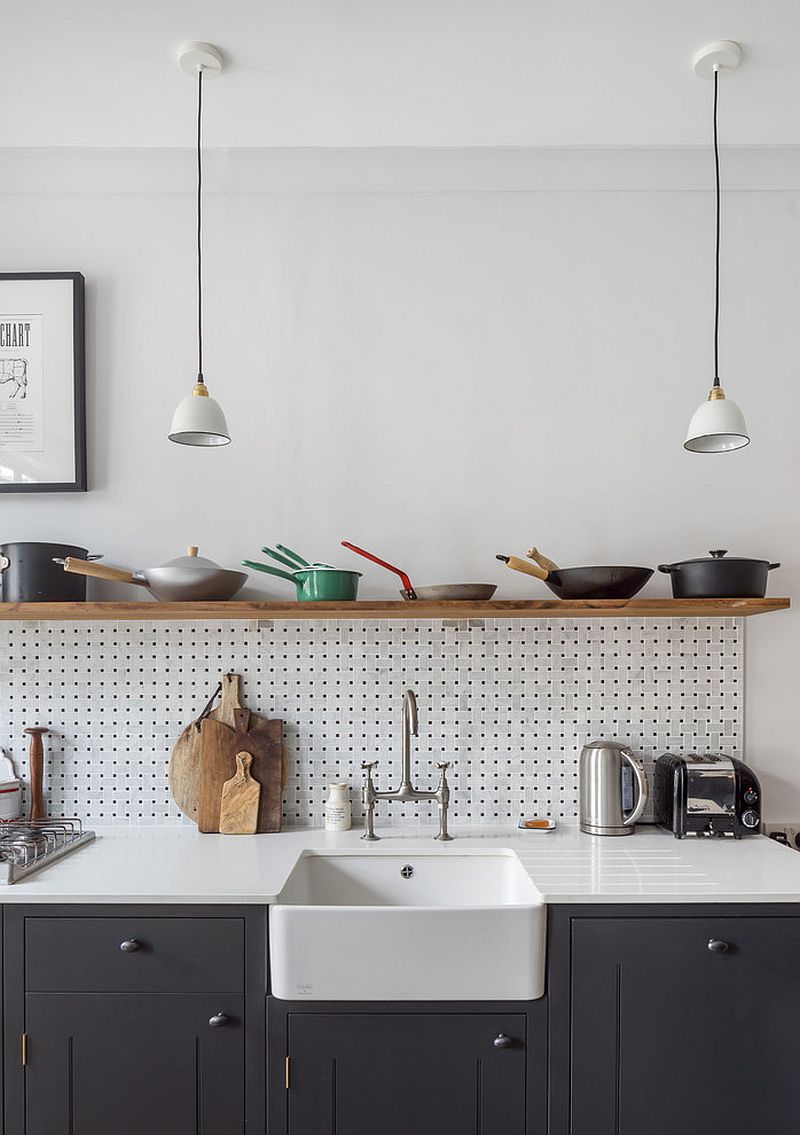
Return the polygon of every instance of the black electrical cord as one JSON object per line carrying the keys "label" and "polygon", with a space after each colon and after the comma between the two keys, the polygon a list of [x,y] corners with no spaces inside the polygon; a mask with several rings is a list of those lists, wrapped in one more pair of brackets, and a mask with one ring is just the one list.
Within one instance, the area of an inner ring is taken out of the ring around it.
{"label": "black electrical cord", "polygon": [[201,207],[202,173],[201,129],[202,115],[202,68],[198,68],[197,147],[197,295],[198,309],[197,313],[198,331],[198,382],[204,383],[202,354],[203,350],[202,323],[202,255],[201,232]]}
{"label": "black electrical cord", "polygon": [[716,225],[715,248],[715,302],[714,325],[714,387],[720,387],[719,366],[719,326],[720,304],[720,238],[721,216],[720,167],[718,136],[718,88],[719,70],[715,66],[714,73],[713,131],[716,187]]}

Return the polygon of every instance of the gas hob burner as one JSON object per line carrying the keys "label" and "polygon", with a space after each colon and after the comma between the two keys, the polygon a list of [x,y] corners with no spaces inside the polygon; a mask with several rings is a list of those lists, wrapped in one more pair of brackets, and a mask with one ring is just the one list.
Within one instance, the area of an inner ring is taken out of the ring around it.
{"label": "gas hob burner", "polygon": [[50,862],[95,839],[95,833],[84,829],[81,821],[77,818],[49,819],[32,821],[13,821],[0,823],[0,885],[12,884]]}

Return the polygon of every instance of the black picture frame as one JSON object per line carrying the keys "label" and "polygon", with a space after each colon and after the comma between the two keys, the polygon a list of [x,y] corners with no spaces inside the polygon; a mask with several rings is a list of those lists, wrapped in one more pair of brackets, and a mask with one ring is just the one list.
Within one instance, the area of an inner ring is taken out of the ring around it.
{"label": "black picture frame", "polygon": [[20,273],[0,273],[0,282],[53,281],[57,280],[72,281],[72,401],[74,420],[72,464],[73,472],[71,480],[57,481],[0,482],[0,493],[32,493],[87,492],[87,481],[86,402],[85,347],[85,280],[81,272],[24,272]]}

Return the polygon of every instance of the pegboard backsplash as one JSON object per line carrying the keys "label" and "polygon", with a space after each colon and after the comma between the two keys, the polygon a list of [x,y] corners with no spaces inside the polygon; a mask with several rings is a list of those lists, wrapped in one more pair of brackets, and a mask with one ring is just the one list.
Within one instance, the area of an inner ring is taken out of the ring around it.
{"label": "pegboard backsplash", "polygon": [[[404,688],[414,688],[419,699],[420,737],[414,741],[414,775],[419,788],[435,786],[435,759],[451,758],[453,822],[513,822],[523,811],[573,819],[577,814],[577,761],[582,744],[595,736],[620,738],[649,759],[663,751],[721,750],[740,756],[743,710],[743,631],[741,619],[691,619],[418,621],[4,623],[0,628],[0,743],[27,779],[26,726],[48,725],[45,792],[52,815],[77,815],[96,823],[184,823],[168,792],[167,763],[174,738],[201,711],[223,671],[243,674],[245,705],[265,715],[283,718],[290,773],[283,804],[286,827],[321,823],[327,781],[350,781],[354,817],[360,817],[361,759],[378,759],[377,788],[395,787],[399,781],[401,704]],[[378,805],[377,815],[433,817],[429,806]]]}

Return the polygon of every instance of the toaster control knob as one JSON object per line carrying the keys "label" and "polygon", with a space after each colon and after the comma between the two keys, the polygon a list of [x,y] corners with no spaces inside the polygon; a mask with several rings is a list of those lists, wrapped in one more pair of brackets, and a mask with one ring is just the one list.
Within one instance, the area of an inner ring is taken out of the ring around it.
{"label": "toaster control knob", "polygon": [[756,803],[758,796],[757,792],[752,787],[748,787],[745,791],[743,795],[744,802],[749,805]]}
{"label": "toaster control knob", "polygon": [[759,817],[757,813],[751,809],[749,809],[742,814],[741,819],[744,826],[750,829],[754,829],[758,827],[759,823]]}

